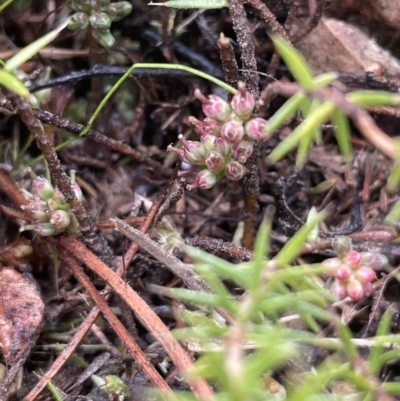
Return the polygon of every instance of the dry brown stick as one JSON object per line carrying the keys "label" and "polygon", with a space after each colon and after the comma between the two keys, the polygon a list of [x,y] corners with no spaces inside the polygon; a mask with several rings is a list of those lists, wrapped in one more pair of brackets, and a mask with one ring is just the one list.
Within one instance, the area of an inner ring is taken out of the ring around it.
{"label": "dry brown stick", "polygon": [[22,205],[26,205],[29,203],[28,202],[23,195],[17,186],[12,181],[7,173],[2,170],[0,170],[0,189],[3,193],[7,195],[16,206],[21,207]]}
{"label": "dry brown stick", "polygon": [[12,92],[8,92],[8,97],[16,112],[20,115],[21,119],[27,127],[33,137],[46,160],[53,179],[55,184],[64,195],[79,223],[80,229],[83,235],[83,240],[90,249],[105,260],[111,263],[113,253],[104,238],[98,234],[90,216],[81,203],[77,199],[74,192],[71,187],[69,179],[62,167],[59,159],[47,135],[44,131],[41,123],[36,117],[30,104],[18,95]]}
{"label": "dry brown stick", "polygon": [[170,388],[155,368],[148,360],[146,356],[131,336],[126,328],[122,325],[121,321],[117,318],[108,305],[106,301],[99,293],[77,262],[71,257],[64,253],[62,257],[77,279],[79,280],[102,313],[106,318],[121,340],[125,345],[138,365],[157,389],[164,390],[169,397],[174,397]]}
{"label": "dry brown stick", "polygon": [[[232,20],[233,28],[236,35],[238,44],[241,51],[241,56],[243,71],[247,87],[257,101],[259,97],[257,66],[254,43],[251,34],[242,0],[229,0],[229,9]],[[256,143],[252,154],[246,164],[248,172],[244,179],[245,205],[246,216],[243,243],[245,247],[251,248],[253,244],[254,238],[256,219],[255,221],[258,205],[257,199],[259,192],[259,176],[258,165],[260,154],[260,144]]]}
{"label": "dry brown stick", "polygon": [[189,264],[181,262],[181,261],[152,240],[144,234],[130,226],[122,220],[114,218],[110,220],[115,224],[115,228],[124,235],[139,245],[143,249],[154,257],[160,262],[164,264],[171,272],[181,279],[188,288],[196,291],[205,292],[211,292],[209,285],[193,270],[193,266]]}
{"label": "dry brown stick", "polygon": [[294,43],[295,43],[303,38],[311,32],[318,24],[328,3],[332,2],[330,1],[332,0],[320,0],[315,11],[315,12],[303,26],[290,38],[293,44]]}
{"label": "dry brown stick", "polygon": [[[225,79],[228,84],[235,88],[239,87],[238,86],[238,78],[239,72],[231,40],[230,38],[225,37],[222,32],[218,40],[218,45],[220,52],[220,56],[222,65],[225,75]],[[231,100],[233,95],[230,92],[228,95],[228,101]]]}
{"label": "dry brown stick", "polygon": [[265,20],[265,21],[269,26],[272,32],[279,35],[283,38],[290,43],[290,40],[284,28],[280,25],[275,16],[264,3],[260,0],[245,0],[245,2],[258,11],[261,18]]}
{"label": "dry brown stick", "polygon": [[[123,279],[119,276],[75,238],[64,234],[59,236],[59,243],[63,247],[97,274],[120,296],[139,317],[143,322],[151,331],[169,355],[176,366],[182,371],[186,371],[193,366],[192,361],[181,346],[172,335],[169,330],[160,319],[137,293],[123,281]],[[197,395],[205,400],[213,400],[214,394],[210,386],[204,380],[195,378],[189,378],[188,381]]]}
{"label": "dry brown stick", "polygon": [[241,57],[243,72],[248,90],[249,90],[257,101],[259,97],[257,66],[255,55],[255,48],[242,0],[229,0],[229,10],[232,20],[233,28],[236,34],[237,42],[241,52]]}

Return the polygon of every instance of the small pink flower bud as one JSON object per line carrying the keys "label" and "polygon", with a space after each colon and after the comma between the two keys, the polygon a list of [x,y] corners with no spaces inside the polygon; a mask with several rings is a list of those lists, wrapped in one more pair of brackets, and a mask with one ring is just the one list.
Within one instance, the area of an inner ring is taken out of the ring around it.
{"label": "small pink flower bud", "polygon": [[255,101],[253,97],[250,92],[246,91],[246,86],[243,82],[239,82],[238,87],[238,92],[234,95],[232,99],[231,106],[235,114],[243,120],[247,120],[252,115],[255,105]]}
{"label": "small pink flower bud", "polygon": [[353,268],[356,268],[360,266],[362,262],[362,257],[360,253],[356,251],[352,250],[351,249],[344,257],[344,262]]}
{"label": "small pink flower bud", "polygon": [[221,137],[229,143],[234,144],[235,144],[239,143],[242,139],[244,135],[244,128],[241,122],[232,120],[227,122],[222,126],[221,131]]}
{"label": "small pink flower bud", "polygon": [[202,107],[203,111],[206,116],[215,120],[219,122],[224,122],[228,120],[230,116],[231,112],[231,108],[229,104],[220,97],[215,95],[211,95],[207,98],[199,91],[201,90],[196,89],[194,94],[202,103]]}
{"label": "small pink flower bud", "polygon": [[340,268],[343,263],[339,258],[335,257],[336,258],[329,258],[324,260],[321,264],[326,267],[326,272],[325,270],[324,275],[328,276],[332,276],[335,272],[336,270]]}
{"label": "small pink flower bud", "polygon": [[267,127],[268,122],[265,119],[261,118],[254,118],[247,122],[245,129],[247,136],[252,139],[258,141],[264,141],[268,139],[270,135],[268,131],[268,125]]}
{"label": "small pink flower bud", "polygon": [[376,275],[374,270],[372,268],[365,266],[361,266],[356,270],[355,275],[359,281],[360,281],[363,283],[371,282],[375,279]]}
{"label": "small pink flower bud", "polygon": [[205,131],[209,133],[211,135],[213,135],[219,138],[222,125],[222,123],[215,120],[211,118],[207,117],[203,120],[204,124],[204,127]]}
{"label": "small pink flower bud", "polygon": [[334,276],[335,278],[341,281],[346,281],[350,278],[351,274],[351,270],[349,266],[345,264],[343,264],[335,271]]}
{"label": "small pink flower bud", "polygon": [[205,163],[209,170],[216,172],[217,172],[221,171],[224,167],[225,165],[225,161],[222,155],[219,153],[215,151],[209,151],[205,159]]}
{"label": "small pink flower bud", "polygon": [[350,238],[345,236],[336,236],[334,239],[333,248],[339,258],[343,258],[346,254],[352,250],[352,243]]}
{"label": "small pink flower bud", "polygon": [[237,144],[233,145],[233,158],[237,161],[242,164],[245,164],[246,162],[253,152],[253,141],[243,140]]}
{"label": "small pink flower bud", "polygon": [[364,290],[363,286],[361,282],[357,280],[351,280],[347,283],[346,287],[347,293],[349,297],[355,301],[360,301],[364,296]]}
{"label": "small pink flower bud", "polygon": [[186,186],[189,191],[197,187],[201,189],[208,189],[215,185],[215,184],[218,180],[218,179],[217,175],[213,172],[207,169],[204,169],[198,173],[195,180],[193,184]]}
{"label": "small pink flower bud", "polygon": [[362,259],[362,264],[366,266],[370,267],[375,270],[379,270],[381,269],[388,264],[388,260],[386,256],[380,253],[376,252],[363,252],[361,253]]}
{"label": "small pink flower bud", "polygon": [[243,165],[236,161],[232,161],[228,163],[227,163],[225,167],[225,174],[228,179],[235,181],[240,180],[243,176],[245,172],[245,168]]}
{"label": "small pink flower bud", "polygon": [[232,147],[228,142],[221,138],[216,138],[214,142],[214,149],[219,153],[225,158],[230,158],[232,154]]}
{"label": "small pink flower bud", "polygon": [[346,296],[347,295],[346,286],[345,284],[337,280],[335,280],[330,289],[330,290],[334,296],[340,300],[344,299]]}
{"label": "small pink flower bud", "polygon": [[212,135],[205,133],[203,134],[201,134],[201,138],[200,139],[201,143],[205,146],[205,148],[209,151],[214,149],[214,144],[216,137]]}
{"label": "small pink flower bud", "polygon": [[50,219],[50,223],[58,230],[66,229],[70,224],[71,223],[71,219],[69,214],[65,211],[61,210],[57,210],[51,214]]}
{"label": "small pink flower bud", "polygon": [[43,177],[36,177],[32,182],[32,188],[33,192],[39,196],[44,201],[49,199],[53,196],[54,192],[54,189],[50,182],[45,178]]}
{"label": "small pink flower bud", "polygon": [[370,296],[373,292],[373,287],[371,283],[372,282],[366,282],[368,283],[363,283],[363,289],[365,298],[366,297]]}
{"label": "small pink flower bud", "polygon": [[182,134],[177,137],[181,140],[184,151],[184,161],[194,166],[203,165],[207,150],[204,145],[200,142],[196,141],[189,141],[184,138]]}

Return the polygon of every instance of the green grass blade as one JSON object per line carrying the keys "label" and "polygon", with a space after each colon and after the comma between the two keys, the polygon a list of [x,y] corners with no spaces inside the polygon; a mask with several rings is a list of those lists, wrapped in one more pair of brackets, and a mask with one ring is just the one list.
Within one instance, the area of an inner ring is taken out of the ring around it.
{"label": "green grass blade", "polygon": [[68,19],[57,28],[22,49],[5,63],[5,69],[8,71],[14,71],[18,68],[25,62],[34,56],[44,47],[56,38],[62,29],[64,29],[67,25],[70,19]]}
{"label": "green grass blade", "polygon": [[326,216],[326,212],[322,211],[322,212],[316,214],[299,229],[295,234],[284,246],[274,259],[279,266],[284,266],[294,261],[297,256],[300,252],[302,247],[307,240],[308,236],[312,231]]}
{"label": "green grass blade", "polygon": [[274,163],[283,158],[298,145],[301,139],[308,135],[312,136],[315,128],[329,119],[335,109],[334,103],[330,101],[327,101],[317,108],[316,110],[312,111],[308,117],[286,138],[271,152],[267,159],[269,163]]}
{"label": "green grass blade", "polygon": [[289,69],[293,76],[306,90],[310,91],[314,89],[314,79],[312,71],[305,59],[295,48],[290,45],[280,37],[275,35],[271,37],[276,49],[282,58]]}
{"label": "green grass blade", "polygon": [[307,97],[304,93],[298,92],[286,101],[280,108],[268,121],[268,132],[272,133],[284,124],[288,118],[295,114]]}
{"label": "green grass blade", "polygon": [[393,106],[400,105],[400,94],[396,93],[392,93],[383,91],[363,90],[352,92],[346,95],[347,100],[351,102],[355,103],[360,106],[366,107],[381,106]]}
{"label": "green grass blade", "polygon": [[314,89],[317,89],[322,88],[330,84],[336,79],[338,78],[339,74],[334,72],[329,72],[316,76],[318,77],[313,78],[313,81]]}
{"label": "green grass blade", "polygon": [[16,77],[11,73],[5,70],[0,70],[0,85],[2,85],[13,92],[14,92],[23,97],[28,100],[30,93],[23,83]]}
{"label": "green grass blade", "polygon": [[347,118],[343,112],[339,109],[335,109],[332,115],[331,119],[334,126],[334,130],[337,142],[341,153],[347,162],[351,161],[352,157],[352,148],[351,139],[350,126]]}

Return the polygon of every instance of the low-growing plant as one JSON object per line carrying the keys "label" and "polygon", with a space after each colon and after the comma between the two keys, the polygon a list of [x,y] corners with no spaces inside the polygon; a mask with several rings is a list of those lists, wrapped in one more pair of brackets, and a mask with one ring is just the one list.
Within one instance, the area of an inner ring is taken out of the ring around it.
{"label": "low-growing plant", "polygon": [[[195,260],[195,269],[208,283],[215,294],[208,294],[182,289],[163,289],[163,293],[192,306],[180,311],[179,318],[187,327],[174,330],[175,335],[191,350],[199,354],[193,370],[184,374],[201,377],[213,384],[217,391],[215,399],[227,401],[274,400],[299,401],[326,400],[362,400],[391,399],[388,394],[400,394],[400,385],[396,382],[381,383],[375,376],[386,364],[396,360],[400,354],[400,335],[390,335],[391,314],[387,311],[379,326],[377,335],[360,343],[353,339],[349,328],[341,322],[334,309],[335,297],[321,286],[321,281],[317,278],[327,271],[327,264],[310,264],[292,265],[310,233],[324,217],[324,212],[317,214],[294,235],[275,257],[267,259],[270,240],[271,222],[271,213],[267,211],[267,218],[261,226],[256,241],[253,258],[250,262],[233,264],[196,248],[186,247],[185,251]],[[352,257],[349,240],[341,239],[336,246],[343,258]],[[370,348],[370,354],[366,360],[362,359],[357,348],[358,343]],[[197,399],[190,393],[176,393],[179,400],[192,400]],[[230,323],[223,319],[215,310],[225,310],[231,317]],[[321,336],[322,332],[334,334]]]}

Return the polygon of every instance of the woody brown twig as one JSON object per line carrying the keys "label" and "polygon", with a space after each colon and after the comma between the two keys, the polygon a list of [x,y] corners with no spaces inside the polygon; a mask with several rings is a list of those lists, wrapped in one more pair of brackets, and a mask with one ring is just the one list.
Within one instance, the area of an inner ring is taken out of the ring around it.
{"label": "woody brown twig", "polygon": [[[74,237],[67,235],[60,235],[59,242],[63,248],[72,254],[102,278],[129,306],[139,317],[147,327],[151,328],[154,335],[170,356],[177,367],[182,371],[186,371],[192,367],[192,361],[178,342],[174,338],[169,330],[160,319],[140,296],[130,287],[121,278]],[[188,381],[197,395],[205,400],[213,400],[213,392],[210,386],[202,379],[189,378]]]}

